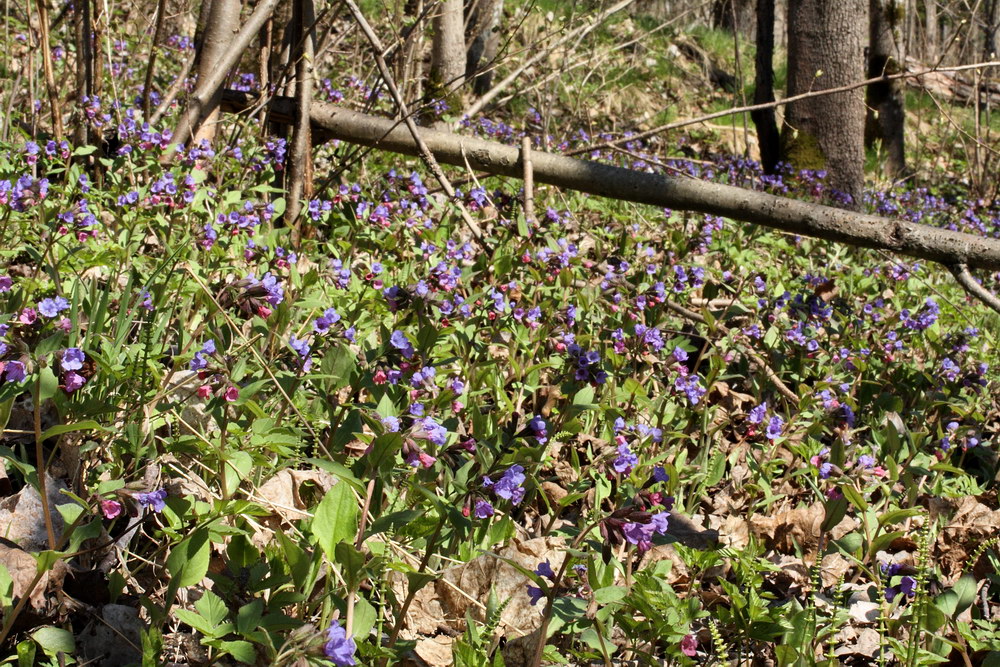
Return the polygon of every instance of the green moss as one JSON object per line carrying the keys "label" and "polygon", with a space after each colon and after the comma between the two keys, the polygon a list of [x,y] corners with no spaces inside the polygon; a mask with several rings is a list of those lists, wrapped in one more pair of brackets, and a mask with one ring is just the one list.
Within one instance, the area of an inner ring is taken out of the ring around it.
{"label": "green moss", "polygon": [[803,132],[793,132],[786,127],[781,132],[781,151],[782,159],[790,163],[797,169],[826,169],[827,161],[817,138],[810,134]]}

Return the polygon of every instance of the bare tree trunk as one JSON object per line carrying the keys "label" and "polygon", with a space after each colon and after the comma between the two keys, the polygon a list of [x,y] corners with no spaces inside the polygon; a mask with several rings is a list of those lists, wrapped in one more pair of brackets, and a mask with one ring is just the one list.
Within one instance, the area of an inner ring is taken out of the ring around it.
{"label": "bare tree trunk", "polygon": [[[838,87],[863,80],[865,69],[864,45],[867,22],[867,0],[788,0],[788,95],[792,96],[809,91]],[[863,97],[854,91],[798,101],[789,105],[782,134],[782,151],[784,158],[798,168],[827,170],[830,186],[848,197],[843,204],[857,207],[864,184],[864,138],[865,106]]]}
{"label": "bare tree trunk", "polygon": [[985,30],[984,49],[984,60],[995,60],[1000,53],[1000,0],[992,0],[989,12],[987,14],[987,26]]}
{"label": "bare tree trunk", "polygon": [[754,33],[754,4],[752,0],[714,0],[712,7],[712,27],[732,33],[738,33],[748,36]]}
{"label": "bare tree trunk", "polygon": [[[883,165],[887,175],[894,178],[905,173],[905,102],[904,83],[901,79],[886,80],[868,85],[867,93],[866,144],[871,147],[880,140],[884,159]],[[902,0],[869,0],[870,24],[868,70],[868,78],[898,74],[905,70],[905,55],[902,31],[904,23]]]}
{"label": "bare tree trunk", "polygon": [[[77,102],[79,110],[84,107],[83,98],[91,96],[93,89],[93,44],[91,40],[92,30],[89,0],[85,0],[74,4],[74,24],[76,47],[76,84]],[[89,124],[82,120],[75,124],[73,141],[75,145],[80,146],[90,143],[90,137]]]}
{"label": "bare tree trunk", "polygon": [[[754,105],[774,102],[773,81],[774,22],[775,12],[774,0],[757,0],[756,11],[756,44]],[[780,137],[776,121],[775,109],[771,108],[752,112],[751,117],[756,126],[762,166],[766,174],[775,173],[780,156]]]}
{"label": "bare tree trunk", "polygon": [[925,35],[926,39],[925,48],[925,58],[928,64],[934,64],[938,57],[940,31],[937,8],[937,0],[925,0],[924,4],[925,12]]}
{"label": "bare tree trunk", "polygon": [[312,148],[310,130],[310,107],[312,99],[314,74],[313,63],[315,48],[315,13],[313,0],[296,0],[293,20],[300,38],[301,49],[296,55],[296,115],[289,155],[289,184],[285,217],[286,224],[294,226],[295,236],[299,236],[297,222],[303,197],[312,197]]}
{"label": "bare tree trunk", "polygon": [[444,100],[453,113],[461,112],[460,96],[455,93],[462,84],[465,73],[466,57],[464,31],[463,4],[462,0],[441,0],[433,21],[433,31],[432,58],[427,97],[431,100]]}
{"label": "bare tree trunk", "polygon": [[465,76],[468,80],[474,77],[473,89],[476,95],[481,95],[488,91],[492,84],[496,57],[500,41],[500,30],[503,14],[503,0],[478,0],[474,3],[467,32],[467,51]]}
{"label": "bare tree trunk", "polygon": [[[239,29],[240,21],[241,4],[239,0],[211,0],[212,4],[205,29],[203,45],[199,58],[197,73],[199,82],[203,81],[210,77],[231,47],[234,36]],[[221,98],[221,90],[211,97],[203,112],[203,120],[194,134],[193,143],[197,144],[204,140],[210,142],[214,139],[219,114],[218,105]]]}

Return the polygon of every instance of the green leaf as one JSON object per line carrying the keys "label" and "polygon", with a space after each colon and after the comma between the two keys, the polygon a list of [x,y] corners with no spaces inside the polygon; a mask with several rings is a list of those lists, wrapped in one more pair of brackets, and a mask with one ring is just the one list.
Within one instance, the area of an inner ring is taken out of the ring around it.
{"label": "green leaf", "polygon": [[975,578],[969,574],[964,574],[955,584],[952,588],[938,595],[935,601],[935,606],[948,616],[955,618],[974,603],[979,585]]}
{"label": "green leaf", "polygon": [[45,626],[37,630],[30,635],[38,644],[47,655],[54,656],[58,653],[72,654],[75,650],[74,634],[64,629],[50,626]]}
{"label": "green leaf", "polygon": [[617,602],[625,598],[628,592],[627,588],[620,586],[608,586],[594,591],[594,599],[600,604],[605,604],[613,602]]}
{"label": "green leaf", "polygon": [[206,591],[199,600],[193,603],[198,612],[214,627],[219,625],[225,621],[229,613],[226,605],[220,597],[211,591]]}
{"label": "green leaf", "polygon": [[837,498],[828,500],[825,504],[825,517],[820,529],[824,532],[828,532],[841,522],[846,514],[849,503],[846,498]]}
{"label": "green leaf", "polygon": [[97,430],[105,430],[103,426],[94,420],[85,420],[72,424],[65,424],[53,426],[47,429],[43,432],[41,437],[43,441],[66,433],[82,431]]}
{"label": "green leaf", "polygon": [[363,639],[368,636],[375,624],[377,617],[377,613],[374,607],[363,597],[359,596],[355,602],[354,617],[354,622],[352,630],[353,636],[359,640]]}
{"label": "green leaf", "polygon": [[921,508],[914,507],[914,508],[899,509],[890,511],[881,515],[878,520],[879,524],[883,526],[898,523],[908,518],[922,514],[925,511]]}
{"label": "green leaf", "polygon": [[844,495],[847,500],[858,509],[863,512],[868,509],[868,505],[863,496],[852,484],[845,484],[838,487]]}
{"label": "green leaf", "polygon": [[241,640],[223,641],[218,643],[218,647],[223,651],[230,654],[240,662],[244,664],[255,664],[257,659],[256,651],[254,647],[250,642]]}
{"label": "green leaf", "polygon": [[341,571],[347,584],[348,588],[353,590],[359,582],[363,574],[363,569],[365,561],[365,554],[354,548],[353,544],[346,542],[342,542],[336,545],[335,550],[336,561],[341,567]]}
{"label": "green leaf", "polygon": [[257,599],[249,603],[240,607],[237,613],[236,624],[237,630],[242,634],[247,634],[258,629],[260,620],[263,614],[264,605],[263,600]]}
{"label": "green leaf", "polygon": [[193,585],[201,581],[208,571],[210,555],[209,531],[203,528],[196,531],[191,536],[173,547],[166,561],[166,567],[177,587],[185,587]]}
{"label": "green leaf", "polygon": [[312,522],[312,533],[316,537],[317,543],[331,561],[336,561],[336,547],[338,543],[355,539],[358,527],[358,506],[353,493],[348,485],[343,483],[337,483],[329,490],[316,508]]}

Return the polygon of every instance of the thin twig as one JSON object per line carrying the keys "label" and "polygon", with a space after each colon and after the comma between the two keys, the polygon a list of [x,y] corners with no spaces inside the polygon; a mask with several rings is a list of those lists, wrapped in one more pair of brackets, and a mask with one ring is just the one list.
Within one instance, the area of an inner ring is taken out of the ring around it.
{"label": "thin twig", "polygon": [[45,80],[51,108],[53,128],[53,132],[57,141],[61,141],[63,136],[62,111],[55,82],[49,36],[48,12],[45,0],[37,0],[37,9],[39,17],[40,45]]}
{"label": "thin twig", "polygon": [[421,136],[401,96],[382,55],[383,49],[379,40],[354,0],[346,0],[347,5],[370,43],[380,73],[393,98],[406,126],[418,147],[421,156],[450,199],[456,203],[466,225],[479,245],[485,249],[483,233],[460,201],[455,200],[455,191],[450,182]]}
{"label": "thin twig", "polygon": [[697,118],[677,121],[658,126],[649,130],[599,144],[580,148],[564,154],[570,156],[611,148],[622,143],[639,141],[667,131],[702,123],[719,118],[745,113],[775,108],[806,99],[846,92],[865,87],[871,84],[906,78],[915,78],[939,72],[952,72],[981,69],[987,67],[1000,66],[1000,61],[988,61],[974,64],[943,68],[931,68],[915,72],[905,72],[892,75],[876,77],[834,88],[811,91],[772,102],[748,105],[729,109],[704,115]]}
{"label": "thin twig", "polygon": [[157,10],[153,41],[151,45],[149,58],[144,81],[142,109],[143,107],[143,118],[148,119],[150,114],[151,92],[154,69],[159,43],[161,39],[166,9],[166,0],[159,0]]}
{"label": "thin twig", "polygon": [[959,263],[947,266],[956,280],[969,295],[977,299],[995,311],[1000,313],[1000,299],[980,285],[971,274],[967,265],[963,263]]}
{"label": "thin twig", "polygon": [[[799,403],[799,398],[780,378],[763,357],[751,349],[746,348],[745,352],[757,366],[758,365],[779,392],[795,405]],[[708,324],[707,320],[699,314],[667,299],[663,305],[685,318],[701,324]],[[728,332],[728,328],[716,321],[715,328],[725,336]]]}

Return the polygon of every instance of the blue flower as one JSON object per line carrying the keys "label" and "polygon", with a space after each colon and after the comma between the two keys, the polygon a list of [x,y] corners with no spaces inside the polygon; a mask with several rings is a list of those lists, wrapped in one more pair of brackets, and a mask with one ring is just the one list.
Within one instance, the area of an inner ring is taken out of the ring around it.
{"label": "blue flower", "polygon": [[138,493],[135,498],[143,508],[150,508],[157,513],[162,512],[165,507],[165,501],[167,497],[167,492],[164,488],[148,493]]}
{"label": "blue flower", "polygon": [[73,370],[78,370],[82,368],[85,357],[84,353],[78,348],[72,347],[74,348],[68,348],[63,351],[61,357],[61,368],[66,371]]}
{"label": "blue flower", "polygon": [[335,665],[342,666],[352,666],[357,664],[354,655],[356,651],[356,645],[353,638],[348,637],[344,628],[340,625],[338,621],[334,620],[329,627],[327,633],[327,641],[324,647],[324,653]]}
{"label": "blue flower", "polygon": [[784,420],[779,416],[774,416],[770,420],[766,430],[766,434],[767,438],[773,440],[781,436],[784,424]]}
{"label": "blue flower", "polygon": [[524,474],[524,468],[519,465],[514,465],[507,469],[498,481],[492,484],[493,491],[499,497],[509,500],[515,505],[519,504],[526,492],[522,486],[526,478]]}
{"label": "blue flower", "polygon": [[43,299],[38,305],[38,312],[49,318],[54,318],[61,312],[69,308],[70,304],[65,298],[57,296],[58,297]]}
{"label": "blue flower", "polygon": [[399,350],[404,358],[408,359],[413,357],[415,353],[415,350],[412,344],[403,332],[399,330],[394,330],[390,337],[390,343],[395,349]]}

